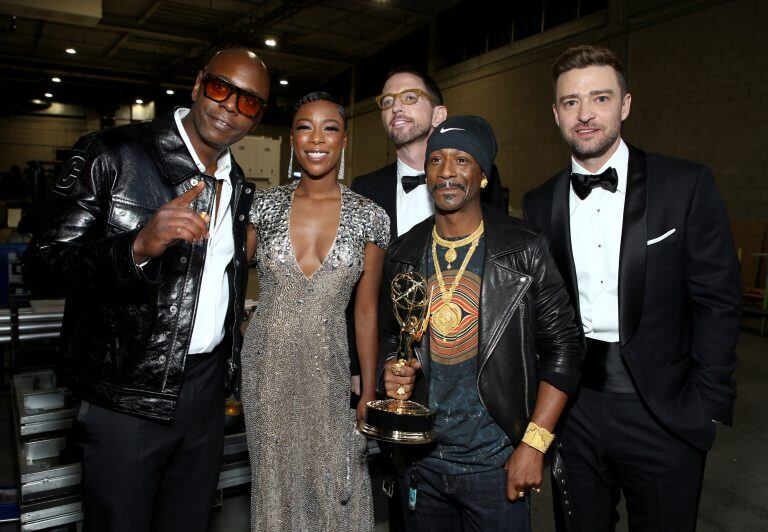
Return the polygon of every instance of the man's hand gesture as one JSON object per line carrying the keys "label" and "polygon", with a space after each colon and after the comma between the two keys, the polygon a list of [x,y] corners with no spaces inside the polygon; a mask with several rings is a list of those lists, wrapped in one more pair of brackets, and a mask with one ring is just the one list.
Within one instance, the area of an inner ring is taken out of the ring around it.
{"label": "man's hand gesture", "polygon": [[206,213],[198,213],[189,207],[190,203],[196,199],[205,188],[205,183],[201,182],[174,199],[168,202],[155,212],[145,227],[138,233],[133,245],[134,260],[138,264],[143,262],[150,258],[162,255],[168,247],[180,240],[196,243],[209,236],[207,221],[209,217]]}

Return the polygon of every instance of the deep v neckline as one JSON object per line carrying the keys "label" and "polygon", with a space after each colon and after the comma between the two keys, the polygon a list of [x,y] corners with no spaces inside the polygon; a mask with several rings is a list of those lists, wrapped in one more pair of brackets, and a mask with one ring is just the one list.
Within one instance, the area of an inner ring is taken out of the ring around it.
{"label": "deep v neckline", "polygon": [[294,197],[298,183],[291,192],[287,216],[288,224],[288,242],[294,264],[306,281],[311,281],[318,272],[324,267],[336,245],[341,228],[344,206],[345,206],[343,185],[339,184],[340,198],[338,222],[334,237],[323,259],[318,267],[308,277],[299,264],[296,252],[293,243],[291,232]]}

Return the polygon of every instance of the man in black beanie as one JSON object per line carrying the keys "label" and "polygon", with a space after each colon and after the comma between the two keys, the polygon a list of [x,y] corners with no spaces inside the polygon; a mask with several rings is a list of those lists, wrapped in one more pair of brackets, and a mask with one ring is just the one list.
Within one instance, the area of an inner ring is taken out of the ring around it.
{"label": "man in black beanie", "polygon": [[[478,116],[455,116],[438,125],[429,138],[425,166],[428,187],[435,204],[435,214],[392,242],[385,258],[381,316],[380,392],[390,397],[417,400],[435,412],[436,442],[425,447],[400,449],[408,455],[408,465],[401,470],[401,486],[408,530],[433,531],[481,530],[486,531],[530,531],[529,492],[539,490],[545,453],[554,439],[553,430],[569,394],[578,383],[581,354],[578,329],[565,287],[540,233],[520,221],[480,204],[479,192],[486,184],[498,148],[490,125]],[[428,280],[430,299],[428,332],[413,347],[417,359],[410,367],[394,360],[400,330],[389,301],[390,283],[399,272],[418,271]]]}

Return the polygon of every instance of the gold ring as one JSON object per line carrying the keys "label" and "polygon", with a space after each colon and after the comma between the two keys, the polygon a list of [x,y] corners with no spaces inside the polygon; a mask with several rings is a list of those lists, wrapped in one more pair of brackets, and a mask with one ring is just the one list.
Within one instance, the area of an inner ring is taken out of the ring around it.
{"label": "gold ring", "polygon": [[392,373],[396,376],[400,376],[400,373],[403,366],[398,362],[392,366],[391,369]]}
{"label": "gold ring", "polygon": [[400,396],[404,395],[406,393],[403,385],[401,385],[397,388],[396,393],[399,397]]}
{"label": "gold ring", "polygon": [[518,498],[522,498],[525,497],[525,492],[523,491],[519,491],[521,492],[517,492],[517,494]]}

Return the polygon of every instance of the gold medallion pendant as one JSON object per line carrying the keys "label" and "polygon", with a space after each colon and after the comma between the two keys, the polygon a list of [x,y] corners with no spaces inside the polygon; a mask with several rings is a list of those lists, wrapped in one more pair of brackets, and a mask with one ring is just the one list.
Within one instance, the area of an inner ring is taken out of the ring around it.
{"label": "gold medallion pendant", "polygon": [[431,321],[432,325],[441,336],[446,336],[457,328],[461,321],[461,311],[459,306],[455,303],[451,301],[443,304],[440,309],[434,312],[431,317]]}
{"label": "gold medallion pendant", "polygon": [[447,263],[448,268],[450,268],[451,263],[453,263],[457,258],[457,254],[456,250],[452,247],[451,247],[445,252],[444,256],[445,260]]}

